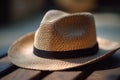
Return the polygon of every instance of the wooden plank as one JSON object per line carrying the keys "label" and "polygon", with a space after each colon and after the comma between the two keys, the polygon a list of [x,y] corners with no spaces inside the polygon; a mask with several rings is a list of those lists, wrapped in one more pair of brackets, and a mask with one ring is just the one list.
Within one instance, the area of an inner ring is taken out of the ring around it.
{"label": "wooden plank", "polygon": [[19,68],[18,67],[12,64],[9,60],[7,56],[5,57],[0,59],[0,78],[1,78],[15,70]]}
{"label": "wooden plank", "polygon": [[100,71],[96,71],[92,74],[91,74],[90,78],[89,76],[87,80],[120,80],[120,68],[118,68],[116,69],[104,70]]}
{"label": "wooden plank", "polygon": [[57,71],[52,74],[48,75],[48,77],[45,77],[44,80],[72,80],[77,76],[82,73],[79,71]]}
{"label": "wooden plank", "polygon": [[30,79],[31,80],[41,80],[48,76],[52,73],[54,72],[52,71],[40,71],[40,74],[38,74]]}
{"label": "wooden plank", "polygon": [[82,73],[75,77],[73,80],[86,80],[88,76],[89,77],[94,71],[95,70],[92,70],[88,69],[90,70],[86,69],[83,71],[82,72]]}
{"label": "wooden plank", "polygon": [[36,75],[40,73],[40,71],[36,71],[23,69],[20,68],[14,71],[2,78],[0,79],[3,80],[31,80],[31,77],[32,79],[35,75],[36,78],[38,80],[37,78],[38,78],[40,77],[36,77]]}

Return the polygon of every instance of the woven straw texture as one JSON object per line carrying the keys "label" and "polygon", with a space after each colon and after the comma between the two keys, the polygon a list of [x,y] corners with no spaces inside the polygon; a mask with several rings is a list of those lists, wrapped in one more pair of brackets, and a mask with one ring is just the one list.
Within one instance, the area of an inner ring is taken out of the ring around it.
{"label": "woven straw texture", "polygon": [[[20,38],[12,44],[8,51],[8,56],[12,63],[23,68],[33,69],[40,70],[62,70],[79,66],[81,66],[99,61],[109,57],[115,53],[119,48],[120,43],[110,41],[106,39],[96,37],[95,25],[94,20],[92,15],[88,13],[79,13],[71,14],[65,13],[61,11],[56,11],[52,10],[47,13],[46,14],[41,23],[39,28],[38,28],[36,32],[30,33],[27,34]],[[80,49],[88,48],[94,45],[97,41],[98,42],[100,50],[94,55],[89,56],[85,57],[82,56],[78,58],[60,59],[50,59],[37,56],[33,53],[33,46],[41,50],[52,51],[64,51]]]}
{"label": "woven straw texture", "polygon": [[62,70],[75,67],[80,66],[81,66],[92,63],[99,61],[105,58],[107,58],[114,54],[115,50],[114,52],[109,52],[119,47],[120,44],[116,43],[117,42],[112,42],[108,40],[101,38],[97,38],[98,40],[99,45],[100,49],[96,55],[87,57],[74,58],[68,59],[50,59],[39,57],[34,55],[33,51],[33,47],[34,37],[35,33],[29,33],[31,34],[26,35],[15,42],[9,50],[8,54],[9,58],[12,62],[13,63],[18,66],[24,68],[32,69],[41,70]]}
{"label": "woven straw texture", "polygon": [[[93,46],[96,42],[96,36],[95,25],[93,16],[89,13],[79,13],[71,14],[65,13],[61,11],[57,12],[55,16],[55,11],[51,11],[47,13],[46,14],[44,18],[43,18],[42,22],[35,35],[35,39],[34,44],[35,47],[41,50],[54,51],[64,51],[80,49],[88,48]],[[57,18],[55,17],[58,16]]]}

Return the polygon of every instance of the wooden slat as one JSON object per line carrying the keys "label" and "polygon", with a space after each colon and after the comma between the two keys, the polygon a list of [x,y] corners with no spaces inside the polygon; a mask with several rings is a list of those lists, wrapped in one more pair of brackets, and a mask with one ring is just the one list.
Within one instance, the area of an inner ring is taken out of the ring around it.
{"label": "wooden slat", "polygon": [[14,71],[2,78],[0,79],[3,80],[29,80],[35,76],[40,73],[40,71],[36,71],[23,69],[20,68]]}
{"label": "wooden slat", "polygon": [[4,77],[5,76],[15,70],[19,68],[18,67],[12,64],[9,60],[7,56],[5,57],[0,59],[0,78]]}
{"label": "wooden slat", "polygon": [[88,77],[95,71],[91,69],[87,70],[89,69],[86,69],[82,71],[82,73],[75,77],[73,80],[86,80],[87,78]]}
{"label": "wooden slat", "polygon": [[92,74],[91,74],[90,78],[89,76],[87,80],[120,80],[120,68],[115,68],[117,69],[104,70],[100,71],[96,71]]}
{"label": "wooden slat", "polygon": [[48,76],[53,72],[51,71],[40,71],[40,74],[38,74],[30,79],[31,80],[41,80]]}
{"label": "wooden slat", "polygon": [[82,71],[56,71],[58,72],[54,72],[53,74],[48,75],[48,77],[45,77],[44,80],[72,80],[77,76],[82,73],[80,72]]}

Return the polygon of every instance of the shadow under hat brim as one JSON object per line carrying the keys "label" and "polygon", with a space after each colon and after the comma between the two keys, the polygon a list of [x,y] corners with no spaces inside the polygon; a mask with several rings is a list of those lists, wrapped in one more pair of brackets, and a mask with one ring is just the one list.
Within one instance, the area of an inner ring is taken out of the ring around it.
{"label": "shadow under hat brim", "polygon": [[119,43],[110,41],[106,39],[101,38],[97,38],[98,40],[99,45],[100,49],[99,49],[98,53],[95,54],[95,55],[84,57],[77,58],[65,59],[48,59],[36,56],[35,54],[34,56],[33,49],[34,38],[35,32],[31,32],[33,33],[30,33],[22,37],[15,42],[13,44],[9,49],[8,54],[9,59],[13,62],[12,63],[20,67],[25,68],[39,70],[62,70],[75,67],[81,66],[96,62],[105,59],[103,58],[107,58],[113,55],[115,53],[113,52],[109,52],[119,47],[120,44]]}

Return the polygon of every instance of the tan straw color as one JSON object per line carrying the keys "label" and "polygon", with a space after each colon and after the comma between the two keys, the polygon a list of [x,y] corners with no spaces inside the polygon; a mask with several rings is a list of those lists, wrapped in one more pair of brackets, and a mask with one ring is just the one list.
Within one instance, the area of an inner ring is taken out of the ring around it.
{"label": "tan straw color", "polygon": [[[64,11],[54,10],[49,10],[45,15],[42,21],[41,22],[40,27],[36,30],[38,31],[30,33],[26,35],[25,35],[13,43],[13,44],[9,49],[8,54],[9,58],[12,62],[14,64],[23,68],[33,69],[40,70],[62,70],[75,67],[81,66],[99,61],[109,57],[115,53],[118,49],[120,49],[119,45],[120,45],[119,43],[110,41],[109,40],[98,37],[96,37],[96,31],[95,26],[94,19],[92,14],[86,12],[82,13],[75,13],[71,14],[63,12]],[[97,50],[98,47],[99,49],[98,51],[90,51],[87,49],[91,48],[90,49],[94,47],[98,42],[99,47],[97,46],[96,50]],[[62,57],[68,56],[65,58],[57,58],[53,55],[55,54],[58,57],[62,55]],[[78,56],[82,54],[83,55],[87,53],[91,54],[90,55],[80,56]],[[68,58],[69,56],[73,56],[72,55],[78,55],[73,57]],[[85,53],[83,50],[86,50]],[[79,52],[82,50],[83,52]],[[70,55],[66,55],[66,54],[70,54]],[[52,55],[52,59],[51,57]]]}

